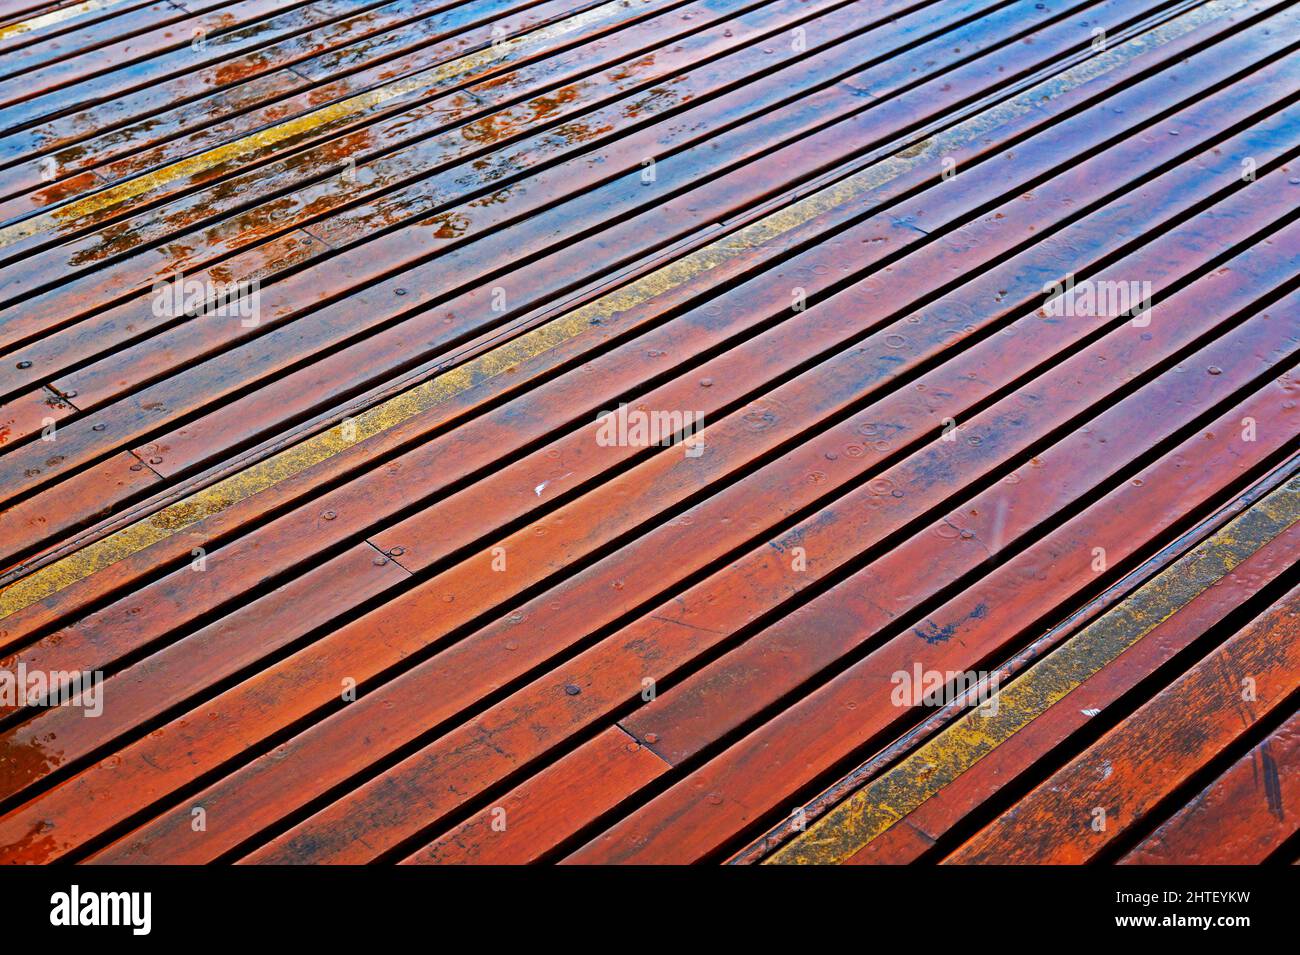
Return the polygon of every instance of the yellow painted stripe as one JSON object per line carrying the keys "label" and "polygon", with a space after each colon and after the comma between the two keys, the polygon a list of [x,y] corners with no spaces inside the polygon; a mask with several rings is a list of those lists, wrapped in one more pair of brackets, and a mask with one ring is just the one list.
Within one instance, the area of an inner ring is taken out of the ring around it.
{"label": "yellow painted stripe", "polygon": [[27,20],[0,27],[0,40],[36,31],[55,24],[69,20],[87,13],[98,11],[121,3],[124,0],[85,0],[85,2],[76,3]]}
{"label": "yellow painted stripe", "polygon": [[835,864],[845,860],[893,826],[1120,655],[1300,519],[1300,476],[1296,476],[1214,534],[996,694],[996,713],[975,708],[888,771],[838,805],[804,833],[765,859],[765,864]]}
{"label": "yellow painted stripe", "polygon": [[763,245],[829,211],[862,196],[926,162],[938,168],[934,158],[986,136],[990,130],[1047,102],[1164,42],[1186,33],[1225,11],[1244,6],[1247,0],[1217,0],[1100,54],[914,146],[905,149],[657,269],[628,284],[375,407],[356,418],[355,441],[345,441],[341,424],[168,506],[146,518],[36,570],[0,591],[0,619],[11,615],[97,572],[327,459],[354,443],[381,433],[431,409],[472,387],[536,357],[600,324],[607,327],[616,316],[683,285],[726,262]]}
{"label": "yellow painted stripe", "polygon": [[0,248],[121,204],[174,181],[191,177],[220,165],[246,158],[267,148],[357,116],[400,97],[431,90],[487,66],[536,49],[560,37],[616,17],[631,5],[631,0],[613,1],[515,37],[504,39],[478,51],[322,107],[238,139],[131,178],[100,191],[0,229]]}

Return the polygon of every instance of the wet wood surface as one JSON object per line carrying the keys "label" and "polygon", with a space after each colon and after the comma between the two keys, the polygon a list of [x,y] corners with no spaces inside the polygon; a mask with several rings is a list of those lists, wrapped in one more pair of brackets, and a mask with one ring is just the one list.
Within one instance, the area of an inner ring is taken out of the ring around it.
{"label": "wet wood surface", "polygon": [[[47,3],[0,3],[0,861],[303,863],[1258,863],[1294,853],[1297,695],[1296,558],[1300,532],[1300,104],[1300,5],[1282,0],[468,0]],[[967,676],[1005,710],[960,696]],[[932,680],[933,696],[899,699],[907,681]]]}

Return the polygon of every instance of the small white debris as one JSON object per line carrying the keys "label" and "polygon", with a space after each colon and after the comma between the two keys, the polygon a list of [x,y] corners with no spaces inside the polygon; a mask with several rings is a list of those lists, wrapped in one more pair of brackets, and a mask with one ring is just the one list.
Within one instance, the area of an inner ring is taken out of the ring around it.
{"label": "small white debris", "polygon": [[[536,496],[540,497],[547,486],[551,483],[552,479],[548,479],[535,487],[534,490]],[[556,479],[562,481],[573,475],[574,472],[570,471]]]}

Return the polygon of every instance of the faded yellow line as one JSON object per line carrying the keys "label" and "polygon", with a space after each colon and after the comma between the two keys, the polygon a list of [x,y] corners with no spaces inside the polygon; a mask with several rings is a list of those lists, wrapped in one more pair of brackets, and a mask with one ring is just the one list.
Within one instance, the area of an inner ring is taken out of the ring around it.
{"label": "faded yellow line", "polygon": [[0,27],[0,40],[36,31],[55,24],[69,20],[87,13],[98,11],[121,3],[124,0],[85,0],[85,2],[73,4],[27,20]]}
{"label": "faded yellow line", "polygon": [[928,800],[1207,589],[1215,585],[1251,555],[1300,520],[1300,479],[1297,475],[1169,567],[995,695],[997,707],[973,709],[897,765],[842,802],[800,836],[772,854],[764,864],[834,864],[843,862]]}
{"label": "faded yellow line", "polygon": [[343,423],[314,436],[35,571],[0,590],[0,620],[87,577],[343,451],[352,444],[388,430],[587,331],[597,322],[607,327],[616,316],[683,285],[709,271],[887,183],[953,149],[978,140],[995,127],[1031,111],[1083,83],[1197,27],[1223,12],[1244,6],[1247,0],[1217,0],[1088,60],[914,146],[905,149],[657,269],[624,286],[372,408],[355,419],[355,432],[345,432]]}
{"label": "faded yellow line", "polygon": [[231,142],[210,149],[124,181],[100,191],[0,229],[0,248],[121,204],[177,180],[184,179],[256,153],[264,149],[361,114],[400,97],[417,92],[427,92],[458,77],[541,46],[564,35],[613,18],[631,6],[631,0],[613,1],[515,37],[504,39],[481,50],[322,107]]}

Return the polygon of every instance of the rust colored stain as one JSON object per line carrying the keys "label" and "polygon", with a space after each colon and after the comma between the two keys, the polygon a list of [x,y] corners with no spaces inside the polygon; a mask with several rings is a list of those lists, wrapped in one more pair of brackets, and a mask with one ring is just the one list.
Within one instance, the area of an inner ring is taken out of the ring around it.
{"label": "rust colored stain", "polygon": [[1231,863],[1268,861],[1295,844],[1300,776],[1295,568],[1300,537],[1300,159],[1300,7],[1281,1],[992,0],[665,0],[196,3],[71,5],[0,30],[0,181],[0,863],[177,863]]}

